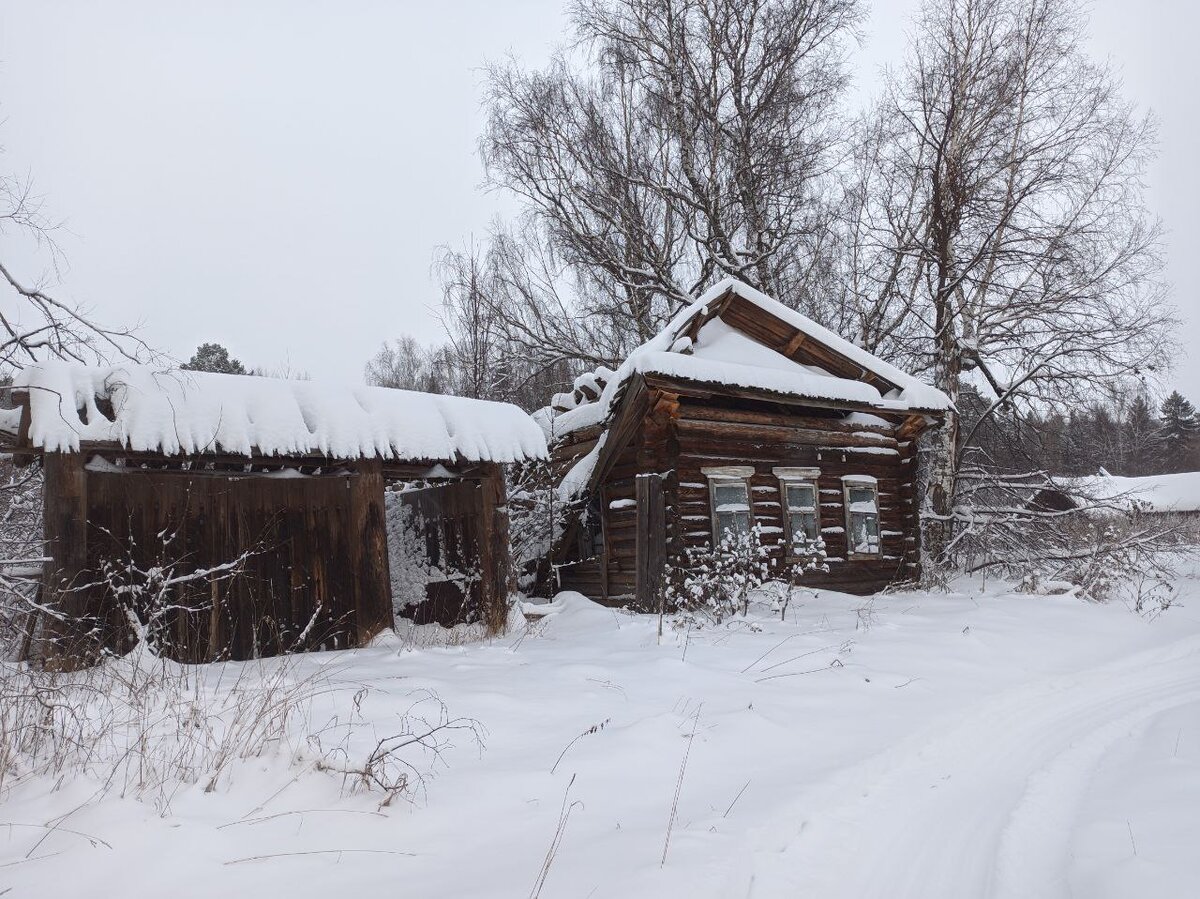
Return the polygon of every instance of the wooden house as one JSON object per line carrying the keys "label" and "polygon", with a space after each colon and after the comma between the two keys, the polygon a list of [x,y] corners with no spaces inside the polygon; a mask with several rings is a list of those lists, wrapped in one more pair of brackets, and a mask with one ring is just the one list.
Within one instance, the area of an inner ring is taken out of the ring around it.
{"label": "wooden house", "polygon": [[600,369],[577,378],[574,393],[556,395],[551,407],[534,414],[548,436],[560,503],[569,511],[552,554],[558,585],[601,601],[654,609],[664,583],[692,550],[717,544],[727,534],[756,526],[780,571],[802,542],[823,538],[830,572],[806,574],[804,583],[864,594],[917,574],[919,557],[916,438],[950,406],[945,395],[848,342],[787,307],[734,280],[717,284],[615,370]]}
{"label": "wooden house", "polygon": [[385,487],[390,481],[428,485],[413,494],[431,553],[454,556],[440,561],[470,571],[457,602],[493,627],[503,626],[510,580],[503,464],[545,457],[545,438],[530,417],[512,405],[370,387],[347,387],[267,378],[152,369],[134,365],[95,367],[50,361],[25,368],[13,382],[17,404],[6,420],[10,446],[18,463],[43,465],[45,552],[41,655],[70,665],[129,648],[132,606],[166,655],[187,662],[248,658],[291,651],[361,645],[393,622]]}

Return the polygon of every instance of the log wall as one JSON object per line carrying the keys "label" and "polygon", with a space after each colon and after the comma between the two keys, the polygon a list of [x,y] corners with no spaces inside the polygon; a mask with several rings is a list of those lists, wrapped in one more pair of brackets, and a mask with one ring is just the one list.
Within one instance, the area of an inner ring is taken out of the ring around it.
{"label": "log wall", "polygon": [[[914,446],[896,439],[895,427],[847,424],[834,417],[774,413],[769,415],[747,409],[721,408],[683,400],[678,418],[677,496],[668,516],[670,545],[677,556],[686,548],[711,545],[711,511],[708,482],[701,469],[721,465],[752,465],[756,471],[750,481],[752,519],[764,528],[764,539],[784,539],[785,527],[779,480],[771,469],[779,465],[819,468],[820,525],[829,561],[830,573],[809,572],[802,583],[862,594],[874,592],[897,580],[915,575],[918,556],[914,479]],[[842,475],[869,475],[877,479],[881,543],[880,557],[870,559],[848,553]],[[774,560],[783,559],[782,545],[771,552]]]}

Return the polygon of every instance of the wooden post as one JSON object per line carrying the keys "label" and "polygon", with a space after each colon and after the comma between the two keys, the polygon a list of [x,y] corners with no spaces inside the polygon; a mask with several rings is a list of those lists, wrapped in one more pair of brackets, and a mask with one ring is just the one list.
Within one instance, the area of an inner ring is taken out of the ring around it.
{"label": "wooden post", "polygon": [[607,491],[602,485],[598,490],[600,501],[600,520],[602,549],[599,559],[599,578],[601,599],[607,603],[609,594],[608,583],[608,576],[610,549],[609,519],[611,514],[608,505]]}
{"label": "wooden post", "polygon": [[489,463],[487,475],[480,482],[480,514],[477,545],[481,579],[480,584],[481,615],[489,633],[502,633],[507,623],[508,599],[515,586],[510,557],[505,483],[503,469],[499,464]]}
{"label": "wooden post", "polygon": [[665,515],[662,476],[656,473],[637,474],[635,482],[636,511],[635,604],[638,611],[647,612],[657,611],[661,604],[666,557],[665,550]]}
{"label": "wooden post", "polygon": [[349,479],[352,552],[354,556],[352,575],[354,581],[356,645],[364,645],[380,632],[394,625],[384,503],[384,483],[381,461],[365,460],[358,464],[356,473]]}
{"label": "wooden post", "polygon": [[42,455],[44,480],[44,555],[51,559],[43,568],[43,596],[47,606],[63,617],[50,614],[45,616],[42,644],[35,650],[45,666],[62,670],[73,670],[96,662],[102,639],[97,631],[102,622],[89,620],[88,595],[76,588],[85,580],[81,577],[87,566],[86,518],[86,474],[83,456],[78,453],[47,452]]}

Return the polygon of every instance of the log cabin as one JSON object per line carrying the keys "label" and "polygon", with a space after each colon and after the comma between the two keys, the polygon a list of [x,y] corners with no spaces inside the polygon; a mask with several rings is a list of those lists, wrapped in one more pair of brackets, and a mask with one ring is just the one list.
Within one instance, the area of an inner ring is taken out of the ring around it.
{"label": "log cabin", "polygon": [[806,573],[804,583],[863,595],[918,575],[920,531],[916,478],[916,439],[951,406],[943,393],[853,345],[804,316],[738,281],[724,280],[678,314],[663,331],[631,354],[616,371],[603,367],[576,378],[573,391],[556,395],[550,406],[534,414],[550,441],[552,471],[565,521],[551,551],[557,587],[578,591],[601,602],[655,610],[665,585],[688,557],[734,533],[754,529],[767,547],[774,571],[786,571],[802,544],[824,543],[829,571]]}
{"label": "log cabin", "polygon": [[[451,589],[458,590],[452,619],[467,614],[496,630],[504,625],[511,584],[503,465],[545,457],[544,434],[526,413],[508,404],[379,388],[119,365],[94,367],[53,360],[28,366],[13,381],[14,406],[0,423],[16,463],[43,466],[45,544],[38,657],[48,664],[71,668],[131,648],[133,615],[148,627],[160,653],[183,662],[243,659],[288,652],[362,645],[393,622],[389,504],[415,512],[433,566],[471,572],[468,576],[431,585],[430,601],[444,609]],[[424,486],[421,490],[384,494],[388,483]]]}

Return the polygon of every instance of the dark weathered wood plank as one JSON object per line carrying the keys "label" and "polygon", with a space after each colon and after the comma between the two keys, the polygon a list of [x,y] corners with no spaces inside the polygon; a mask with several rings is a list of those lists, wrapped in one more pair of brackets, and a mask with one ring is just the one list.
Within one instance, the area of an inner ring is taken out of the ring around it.
{"label": "dark weathered wood plank", "polygon": [[640,475],[637,480],[637,504],[636,564],[637,568],[636,593],[637,607],[643,611],[655,611],[659,607],[663,594],[666,561],[665,514],[661,475],[655,472]]}

